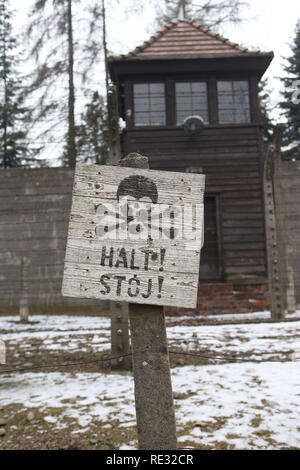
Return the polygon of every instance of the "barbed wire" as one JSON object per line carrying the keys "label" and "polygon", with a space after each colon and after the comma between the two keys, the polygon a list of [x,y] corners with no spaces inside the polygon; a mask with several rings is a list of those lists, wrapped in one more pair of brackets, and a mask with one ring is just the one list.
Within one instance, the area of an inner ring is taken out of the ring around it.
{"label": "barbed wire", "polygon": [[[126,357],[132,356],[133,353],[123,354],[123,355],[104,358],[100,358],[91,360],[83,361],[80,360],[69,363],[59,363],[51,365],[42,365],[23,367],[17,367],[14,369],[8,369],[0,370],[0,374],[7,374],[20,372],[29,371],[40,369],[47,369],[63,367],[69,367],[81,365],[85,365],[94,363],[105,362],[122,359]],[[190,356],[194,357],[198,357],[204,359],[222,361],[233,363],[238,362],[236,363],[263,362],[261,361],[256,361],[253,359],[248,359],[236,357],[216,356],[212,356],[196,353],[190,352],[186,352],[170,350],[169,354]],[[274,359],[268,359],[267,362],[281,362],[281,361]],[[286,354],[290,354],[294,351],[285,351]],[[145,350],[144,352],[150,352]]]}
{"label": "barbed wire", "polygon": [[85,361],[74,361],[71,363],[61,363],[50,365],[43,365],[17,368],[15,369],[0,370],[0,374],[10,373],[21,372],[29,370],[43,369],[47,368],[66,367],[71,367],[75,365],[84,365],[93,363],[104,362],[121,359],[130,356],[132,356],[132,352],[128,354],[119,356],[105,358],[101,358]]}

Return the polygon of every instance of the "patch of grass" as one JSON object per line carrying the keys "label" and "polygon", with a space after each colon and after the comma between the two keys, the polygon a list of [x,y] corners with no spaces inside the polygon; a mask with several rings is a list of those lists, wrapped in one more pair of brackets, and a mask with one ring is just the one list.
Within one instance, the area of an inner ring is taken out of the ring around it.
{"label": "patch of grass", "polygon": [[263,419],[259,416],[257,416],[251,420],[251,426],[255,428],[258,428],[261,424],[263,421]]}
{"label": "patch of grass", "polygon": [[[117,450],[124,444],[137,443],[137,434],[135,426],[120,426],[121,422],[117,419],[112,419],[108,422],[102,422],[95,419],[88,425],[88,429],[80,432],[83,428],[79,425],[76,418],[64,416],[65,407],[57,408],[48,408],[41,411],[37,408],[30,408],[26,409],[21,405],[10,405],[5,407],[5,414],[8,418],[8,422],[5,428],[7,433],[0,440],[0,450],[82,450]],[[48,416],[57,418],[54,423],[44,420]],[[28,414],[31,410],[34,414],[33,420],[28,420]],[[111,427],[104,427],[109,424]]]}
{"label": "patch of grass", "polygon": [[262,429],[258,429],[258,430],[253,432],[253,434],[254,434],[264,439],[269,438],[273,433],[271,431]]}
{"label": "patch of grass", "polygon": [[234,450],[235,446],[234,445],[229,443],[225,441],[215,441],[214,444],[214,450]]}
{"label": "patch of grass", "polygon": [[240,439],[241,436],[237,434],[233,433],[227,433],[225,437],[230,440],[231,439]]}

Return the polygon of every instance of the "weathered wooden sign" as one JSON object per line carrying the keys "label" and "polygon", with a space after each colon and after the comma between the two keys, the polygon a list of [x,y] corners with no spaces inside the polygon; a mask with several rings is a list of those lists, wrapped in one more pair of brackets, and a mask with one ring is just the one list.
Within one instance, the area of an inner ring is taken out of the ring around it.
{"label": "weathered wooden sign", "polygon": [[203,223],[204,175],[96,165],[80,165],[76,167],[62,290],[64,296],[94,298],[154,305],[164,305],[193,308],[196,306],[200,257],[203,234]]}

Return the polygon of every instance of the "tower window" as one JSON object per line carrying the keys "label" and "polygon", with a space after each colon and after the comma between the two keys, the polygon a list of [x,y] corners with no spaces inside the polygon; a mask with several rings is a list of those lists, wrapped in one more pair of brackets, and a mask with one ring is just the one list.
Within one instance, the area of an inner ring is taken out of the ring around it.
{"label": "tower window", "polygon": [[217,87],[218,97],[218,103],[219,123],[246,123],[250,122],[250,114],[249,91],[249,86],[247,81],[218,81]]}
{"label": "tower window", "polygon": [[194,115],[198,115],[203,118],[204,122],[208,122],[208,115],[207,92],[207,86],[206,82],[176,82],[176,119],[177,125],[182,125],[183,121],[188,117]]}
{"label": "tower window", "polygon": [[165,88],[164,83],[145,83],[141,84],[133,84],[134,106],[134,118],[136,126],[164,126],[166,122]]}

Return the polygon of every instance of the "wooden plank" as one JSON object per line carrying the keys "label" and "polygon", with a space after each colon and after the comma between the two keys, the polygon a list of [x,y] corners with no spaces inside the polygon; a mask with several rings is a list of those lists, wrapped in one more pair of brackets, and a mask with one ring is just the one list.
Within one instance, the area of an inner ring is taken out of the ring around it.
{"label": "wooden plank", "polygon": [[224,236],[224,245],[225,247],[226,243],[240,242],[242,240],[245,242],[261,242],[265,240],[264,234],[245,234],[241,235],[228,235]]}
{"label": "wooden plank", "polygon": [[[228,228],[228,229],[240,227],[241,228],[254,227],[259,228],[263,227],[263,222],[262,218],[258,218],[260,219],[242,219],[236,220],[228,219],[223,221],[223,228]],[[299,230],[300,228],[300,223],[299,225]]]}
{"label": "wooden plank", "polygon": [[[203,135],[204,137],[209,136],[219,137],[225,135],[229,136],[233,139],[238,140],[240,135],[246,134],[247,136],[252,135],[252,136],[256,135],[256,126],[251,126],[247,125],[243,126],[233,126],[227,125],[221,126],[217,125],[215,126],[211,125],[205,129]],[[126,136],[130,136],[130,138],[142,136],[150,133],[154,136],[165,136],[169,138],[172,138],[183,134],[182,128],[178,127],[162,127],[159,129],[154,129],[136,128],[132,130],[125,129],[124,134]]]}
{"label": "wooden plank", "polygon": [[[79,240],[93,242],[98,249],[100,240],[103,247],[104,240],[113,240],[117,248],[124,246],[124,240],[117,238],[119,231],[115,230],[119,220],[121,220],[122,226],[121,231],[122,235],[127,236],[127,234],[124,230],[126,221],[124,219],[117,219],[113,217],[105,218],[99,215],[93,216],[92,211],[99,207],[99,200],[96,204],[94,199],[82,198],[74,198],[74,203],[78,205],[70,215],[69,233],[73,240]],[[170,239],[170,235],[169,230],[160,230],[161,222],[169,222],[169,214],[165,209],[165,205],[156,205],[160,210],[160,220],[155,219],[150,231],[146,223],[140,224],[140,233],[128,234],[127,246],[131,248],[134,247],[144,249],[147,247],[153,249],[155,245],[160,248],[165,247],[167,238],[169,241],[169,247],[176,248],[187,249],[188,242],[185,238],[181,238],[180,233],[184,230],[180,213],[178,211],[178,217],[173,221],[172,226],[174,233],[174,239]],[[197,230],[197,222],[203,215],[203,204],[199,204],[197,211],[198,218],[193,221],[192,225],[187,221],[184,226],[185,233],[194,232]],[[113,211],[118,215],[118,205],[112,205]],[[108,226],[108,233],[101,236],[105,229]],[[151,243],[146,239],[151,235]],[[136,240],[139,240],[139,245],[136,245]],[[106,202],[105,208],[108,208]],[[85,212],[83,208],[87,208]]]}
{"label": "wooden plank", "polygon": [[241,236],[248,235],[264,235],[264,230],[263,226],[255,227],[247,227],[245,228],[240,226],[238,227],[224,227],[223,225],[223,232],[224,236],[237,235],[243,235]]}
{"label": "wooden plank", "polygon": [[[156,187],[159,188],[157,204],[175,204],[194,203],[196,199],[198,203],[203,202],[204,192],[204,178],[200,180],[198,175],[192,174],[172,173],[171,175],[167,172],[159,172],[155,170],[144,170],[132,168],[122,168],[122,172],[118,172],[115,167],[97,165],[77,165],[76,170],[76,178],[74,184],[73,197],[86,197],[98,199],[109,199],[116,200],[118,187],[123,179],[136,175],[155,180]],[[93,204],[98,202],[93,200]],[[174,198],[174,191],[176,195]]]}
{"label": "wooden plank", "polygon": [[[212,172],[217,174],[216,162],[222,165],[222,172],[224,164],[224,170],[235,172],[240,166],[241,171],[259,172],[259,162],[255,160],[255,155],[251,154],[247,156],[248,158],[243,159],[242,155],[236,155],[236,159],[229,158],[226,154],[217,156],[214,151],[211,155],[199,154],[191,154],[187,156],[185,160],[182,160],[175,152],[164,158],[160,155],[153,155],[151,162],[152,168],[165,168],[172,169],[178,167],[185,168],[191,166],[198,166],[211,168]],[[211,160],[213,155],[216,161]],[[254,176],[258,174],[257,172]]]}
{"label": "wooden plank", "polygon": [[247,266],[247,267],[255,265],[256,266],[261,265],[259,266],[264,266],[265,264],[265,258],[263,257],[261,258],[254,256],[251,258],[248,253],[243,259],[243,257],[239,257],[227,258],[225,261],[224,265],[227,266]]}
{"label": "wooden plank", "polygon": [[[148,271],[158,274],[160,273],[161,263],[160,265],[161,248],[157,246],[149,251],[147,246],[136,248],[136,242],[132,241],[128,247],[126,258],[120,253],[124,244],[122,241],[115,243],[111,261],[113,266],[120,262],[125,263],[129,266],[133,263],[136,266],[144,266],[146,262],[148,265]],[[84,240],[79,243],[75,240],[70,240],[68,250],[65,258],[67,262],[82,265],[86,270],[90,267],[94,269],[101,267],[102,255],[102,251],[103,243],[99,242],[99,249],[94,249],[97,245],[93,244],[93,248],[91,250],[89,241]],[[175,274],[176,272],[189,273],[197,273],[199,268],[197,258],[192,258],[187,266],[186,261],[186,256],[184,250],[176,246],[171,249],[173,250],[164,257],[164,271]],[[110,263],[106,258],[105,262],[106,266]],[[105,256],[110,250],[110,246],[106,251]]]}
{"label": "wooden plank", "polygon": [[245,250],[241,249],[233,250],[228,249],[224,250],[224,254],[227,259],[238,258],[248,258],[250,255],[250,258],[255,256],[261,259],[263,259],[265,255],[265,251],[263,250],[258,250],[253,247],[252,251],[249,249]]}
{"label": "wooden plank", "polygon": [[247,275],[251,274],[258,275],[265,275],[266,273],[266,269],[265,265],[249,266],[248,265],[242,266],[237,266],[233,264],[230,268],[230,266],[226,266],[225,273],[228,274],[243,274]]}
{"label": "wooden plank", "polygon": [[260,201],[262,195],[261,190],[258,190],[250,191],[248,187],[245,187],[242,191],[241,187],[238,191],[232,190],[229,192],[224,192],[223,196],[222,196],[226,202],[236,198],[238,199],[242,196],[247,199],[257,201],[257,198],[260,197]]}
{"label": "wooden plank", "polygon": [[96,299],[120,301],[125,301],[133,303],[157,305],[164,305],[188,308],[195,308],[197,303],[198,277],[198,272],[194,276],[181,273],[177,273],[177,277],[171,276],[169,272],[159,276],[151,276],[152,273],[133,274],[130,270],[117,274],[111,270],[102,271],[95,279],[95,272],[90,276],[82,270],[78,270],[72,266],[72,268],[66,268],[64,275],[64,287],[63,294],[72,297],[92,298]]}
{"label": "wooden plank", "polygon": [[229,143],[227,143],[226,150],[224,148],[224,143],[215,141],[213,142],[204,140],[199,138],[198,142],[196,141],[192,142],[189,140],[183,138],[177,142],[171,143],[166,141],[162,141],[162,143],[158,137],[157,141],[153,140],[150,146],[149,142],[145,141],[144,143],[141,141],[131,142],[131,145],[142,145],[146,149],[150,149],[154,147],[152,146],[158,145],[161,153],[165,154],[166,150],[168,154],[173,149],[177,149],[180,151],[187,148],[185,147],[189,144],[189,148],[197,147],[201,153],[207,151],[207,150],[211,152],[214,151],[224,152],[236,151],[236,150],[240,152],[243,147],[248,151],[257,151],[257,145],[255,140],[249,142],[248,140],[242,141],[232,141]]}
{"label": "wooden plank", "polygon": [[227,211],[229,212],[224,212],[222,215],[223,220],[260,220],[264,222],[264,218],[263,213],[259,211],[255,212],[239,211],[241,212],[233,211],[235,212]]}
{"label": "wooden plank", "polygon": [[228,242],[224,243],[224,250],[249,250],[250,252],[253,250],[260,250],[265,248],[265,243],[263,242],[246,242],[242,239],[237,242],[232,243]]}
{"label": "wooden plank", "polygon": [[234,204],[229,205],[227,204],[222,207],[223,214],[226,212],[228,215],[228,219],[232,214],[236,213],[239,214],[243,213],[249,215],[252,213],[255,215],[258,213],[262,213],[262,208],[260,203],[260,205],[254,204],[243,204],[241,200],[241,205],[232,205]]}

